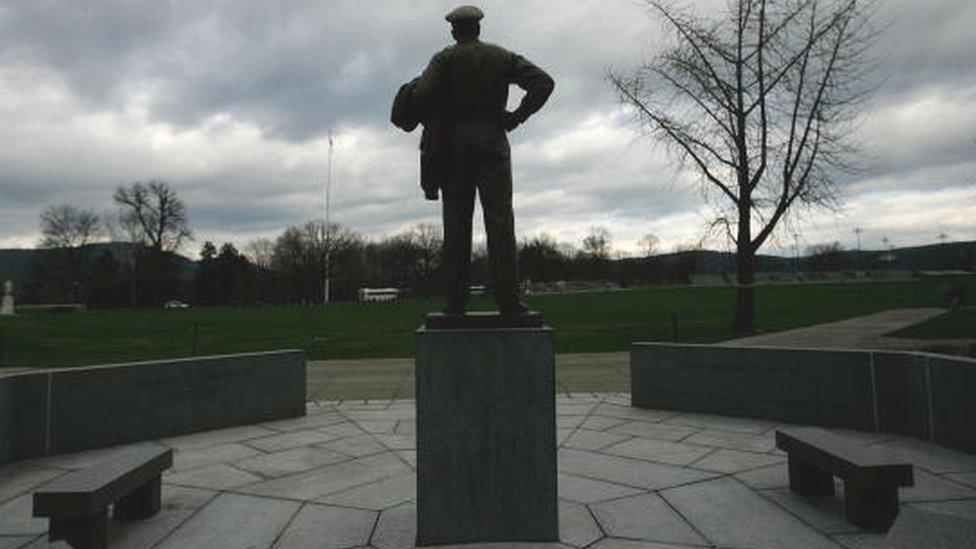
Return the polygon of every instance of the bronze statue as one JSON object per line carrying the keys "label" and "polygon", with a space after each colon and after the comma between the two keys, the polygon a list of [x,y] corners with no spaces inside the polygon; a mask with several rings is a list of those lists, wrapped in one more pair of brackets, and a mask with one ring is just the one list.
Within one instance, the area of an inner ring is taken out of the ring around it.
{"label": "bronze statue", "polygon": [[[463,314],[469,298],[469,278],[472,237],[472,220],[475,192],[479,195],[483,210],[488,242],[490,275],[495,299],[503,316],[522,315],[529,310],[518,298],[510,152],[506,132],[513,130],[544,105],[555,84],[548,74],[521,56],[495,45],[479,41],[482,11],[475,6],[462,6],[447,14],[456,43],[435,54],[422,74],[401,89],[394,103],[393,122],[408,132],[423,122],[421,183],[428,199],[437,199],[438,187],[443,198],[444,254],[446,286],[446,315]],[[510,84],[520,86],[526,93],[517,109],[511,112],[506,110]]]}

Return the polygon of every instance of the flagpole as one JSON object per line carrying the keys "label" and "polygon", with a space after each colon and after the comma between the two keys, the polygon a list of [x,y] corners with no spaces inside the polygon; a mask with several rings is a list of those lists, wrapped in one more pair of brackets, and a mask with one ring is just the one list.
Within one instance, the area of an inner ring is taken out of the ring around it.
{"label": "flagpole", "polygon": [[330,283],[330,260],[331,244],[329,236],[330,214],[330,200],[333,166],[333,154],[334,144],[331,129],[328,136],[329,149],[327,174],[325,194],[325,217],[323,225],[323,240],[325,247],[325,274],[324,285],[323,306],[329,305]]}

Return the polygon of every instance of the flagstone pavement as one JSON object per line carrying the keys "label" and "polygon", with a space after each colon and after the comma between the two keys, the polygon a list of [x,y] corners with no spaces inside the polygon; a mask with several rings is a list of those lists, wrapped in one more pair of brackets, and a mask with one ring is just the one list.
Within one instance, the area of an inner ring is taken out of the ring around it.
{"label": "flagstone pavement", "polygon": [[[631,408],[628,394],[576,394],[557,396],[560,544],[493,544],[490,548],[566,547],[608,549],[720,547],[725,548],[870,548],[887,546],[885,536],[862,532],[843,521],[841,488],[833,497],[799,497],[788,492],[785,456],[774,447],[774,422]],[[110,547],[217,548],[265,547],[378,548],[412,547],[415,533],[415,408],[412,400],[362,401],[311,403],[306,417],[193,434],[145,443],[175,448],[174,467],[164,475],[162,511],[148,520],[112,527]],[[839,434],[897,453],[916,465],[916,486],[901,490],[902,511],[925,510],[976,521],[976,457],[912,439],[838,429]],[[0,549],[47,547],[47,520],[31,518],[31,491],[71,470],[84,467],[114,449],[101,450],[20,461],[0,466]]]}

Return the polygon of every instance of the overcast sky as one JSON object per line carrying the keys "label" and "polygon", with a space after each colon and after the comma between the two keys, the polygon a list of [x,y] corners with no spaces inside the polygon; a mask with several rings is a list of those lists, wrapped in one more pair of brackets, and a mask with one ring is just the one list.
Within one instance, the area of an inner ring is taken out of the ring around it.
{"label": "overcast sky", "polygon": [[[408,0],[234,1],[170,0],[6,0],[0,4],[0,247],[32,247],[39,239],[38,214],[50,205],[71,204],[106,212],[113,209],[111,194],[118,185],[157,177],[170,183],[187,202],[195,238],[182,252],[194,256],[204,240],[231,241],[241,247],[255,237],[276,237],[286,226],[319,217],[328,156],[327,132],[335,133],[332,219],[368,237],[386,237],[419,222],[439,222],[439,203],[424,201],[418,183],[417,133],[405,134],[388,123],[390,102],[398,86],[421,71],[433,53],[450,42],[449,29],[443,17],[457,2]],[[660,45],[661,27],[636,0],[484,0],[483,38],[523,54],[555,76],[556,90],[544,110],[512,134],[517,232],[521,238],[546,231],[562,242],[577,244],[593,225],[608,228],[619,251],[633,250],[641,234],[657,234],[665,251],[701,238],[708,214],[697,185],[665,153],[637,133],[604,80],[607,67],[630,68]],[[942,231],[952,240],[976,239],[976,4],[973,0],[887,0],[880,16],[891,25],[879,39],[881,86],[864,110],[861,133],[866,170],[844,187],[844,208],[836,213],[809,213],[799,222],[801,247],[834,240],[853,248],[855,226],[862,226],[863,248],[880,247],[883,236],[896,245],[931,244]],[[793,237],[782,231],[762,252],[789,253]],[[702,12],[722,3],[698,0]],[[719,249],[727,244],[713,239],[707,245]]]}

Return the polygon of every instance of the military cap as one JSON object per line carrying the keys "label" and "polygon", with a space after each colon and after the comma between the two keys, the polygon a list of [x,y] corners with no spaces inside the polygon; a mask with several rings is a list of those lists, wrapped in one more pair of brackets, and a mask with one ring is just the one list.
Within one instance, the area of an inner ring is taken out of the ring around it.
{"label": "military cap", "polygon": [[484,17],[484,13],[477,7],[469,5],[464,5],[456,8],[446,15],[444,19],[453,24],[465,21],[479,21]]}

